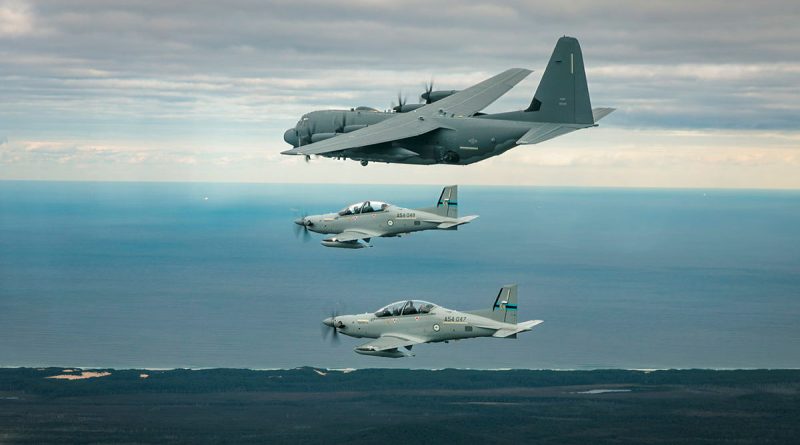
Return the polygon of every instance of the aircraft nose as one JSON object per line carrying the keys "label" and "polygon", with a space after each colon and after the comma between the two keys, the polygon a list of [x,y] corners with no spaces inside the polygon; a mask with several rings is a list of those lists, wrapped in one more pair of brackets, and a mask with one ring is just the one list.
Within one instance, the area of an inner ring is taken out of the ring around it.
{"label": "aircraft nose", "polygon": [[309,217],[302,217],[304,218],[299,218],[295,220],[294,219],[294,223],[300,226],[305,226],[310,228],[314,226],[314,224],[313,220]]}
{"label": "aircraft nose", "polygon": [[322,321],[323,324],[329,327],[333,327],[333,319],[332,317],[328,317]]}
{"label": "aircraft nose", "polygon": [[298,147],[298,142],[297,133],[295,129],[293,128],[289,128],[291,129],[286,130],[284,134],[284,138],[285,142],[286,142],[294,147]]}

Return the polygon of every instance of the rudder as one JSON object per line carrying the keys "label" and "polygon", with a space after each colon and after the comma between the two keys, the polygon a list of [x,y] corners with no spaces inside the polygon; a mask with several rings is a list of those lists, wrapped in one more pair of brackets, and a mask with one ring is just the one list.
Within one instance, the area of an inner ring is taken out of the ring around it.
{"label": "rudder", "polygon": [[540,122],[593,124],[594,122],[580,44],[576,38],[564,36],[558,40],[535,94],[529,107],[524,112],[529,114],[530,120]]}
{"label": "rudder", "polygon": [[451,185],[443,188],[435,207],[420,209],[442,216],[452,218],[458,218],[458,185]]}
{"label": "rudder", "polygon": [[503,286],[500,290],[492,306],[492,315],[490,318],[507,323],[516,324],[517,322],[517,302],[518,286],[517,284]]}

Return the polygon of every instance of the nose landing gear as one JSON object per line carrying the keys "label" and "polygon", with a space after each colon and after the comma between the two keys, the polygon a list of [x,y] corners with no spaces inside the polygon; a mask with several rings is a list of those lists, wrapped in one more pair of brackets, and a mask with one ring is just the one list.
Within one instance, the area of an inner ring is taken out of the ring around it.
{"label": "nose landing gear", "polygon": [[360,162],[362,166],[366,166],[368,165],[368,161],[366,160],[361,160]]}

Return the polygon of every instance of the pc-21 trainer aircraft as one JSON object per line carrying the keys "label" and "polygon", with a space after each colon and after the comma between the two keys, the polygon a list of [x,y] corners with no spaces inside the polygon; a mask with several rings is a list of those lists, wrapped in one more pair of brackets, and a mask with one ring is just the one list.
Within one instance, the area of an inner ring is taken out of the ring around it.
{"label": "pc-21 trainer aircraft", "polygon": [[321,323],[331,328],[334,336],[339,333],[358,338],[369,338],[374,339],[353,349],[358,354],[395,358],[413,356],[411,349],[416,344],[456,340],[479,337],[515,338],[518,333],[529,331],[543,320],[533,320],[517,323],[517,284],[502,287],[490,309],[467,311],[458,311],[445,308],[425,301],[415,300],[404,300],[386,306],[373,313],[368,313],[353,315],[332,315]]}
{"label": "pc-21 trainer aircraft", "polygon": [[395,237],[418,231],[437,229],[457,230],[458,226],[468,223],[479,216],[473,215],[458,218],[457,185],[451,185],[443,188],[435,207],[416,209],[401,208],[381,201],[365,201],[356,203],[346,207],[337,213],[305,216],[294,221],[304,232],[304,236],[308,237],[308,231],[333,235],[323,240],[321,244],[327,247],[354,248],[370,247],[370,239],[376,237]]}
{"label": "pc-21 trainer aircraft", "polygon": [[613,108],[592,108],[589,95],[580,45],[576,38],[566,37],[559,38],[530,105],[525,110],[491,114],[480,113],[483,109],[500,97],[532,72],[526,69],[513,68],[461,91],[425,91],[425,105],[400,105],[392,112],[383,112],[367,107],[360,107],[347,110],[320,110],[303,115],[297,125],[284,133],[284,140],[295,148],[281,152],[287,155],[318,155],[332,158],[359,160],[365,167],[369,161],[412,164],[470,164],[501,154],[517,145],[536,144],[584,128],[596,126],[600,119],[612,112]]}

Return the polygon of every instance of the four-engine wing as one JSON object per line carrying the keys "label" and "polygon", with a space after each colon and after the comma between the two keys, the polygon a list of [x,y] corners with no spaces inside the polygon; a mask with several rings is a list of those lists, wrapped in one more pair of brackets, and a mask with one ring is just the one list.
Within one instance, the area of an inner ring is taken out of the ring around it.
{"label": "four-engine wing", "polygon": [[507,92],[533,71],[521,68],[512,68],[481,82],[414,111],[417,115],[421,114],[429,116],[444,115],[452,117],[458,117],[471,116],[485,108]]}
{"label": "four-engine wing", "polygon": [[343,133],[329,139],[298,147],[282,152],[282,154],[297,155],[310,155],[327,153],[399,140],[421,135],[440,128],[447,128],[446,124],[434,118],[439,117],[460,117],[473,115],[493,102],[530,74],[530,70],[514,67],[457,93],[408,113],[399,113],[391,118],[359,130],[347,133]]}
{"label": "four-engine wing", "polygon": [[416,136],[435,130],[441,127],[440,123],[433,121],[420,120],[411,113],[402,113],[378,123],[359,130],[347,133],[343,133],[329,139],[298,147],[282,152],[282,154],[297,155],[308,155],[321,154],[383,143]]}

